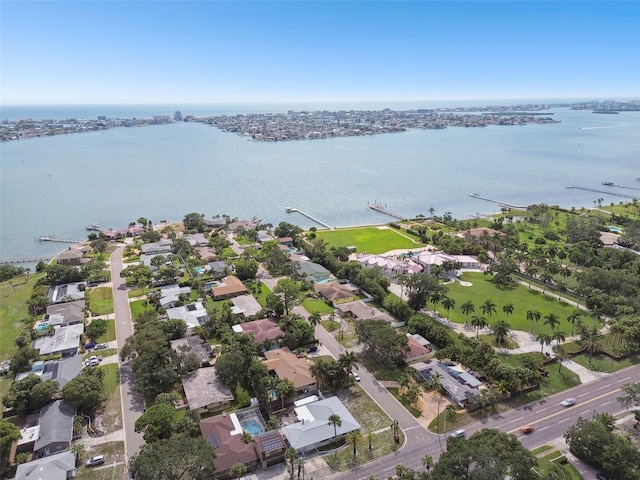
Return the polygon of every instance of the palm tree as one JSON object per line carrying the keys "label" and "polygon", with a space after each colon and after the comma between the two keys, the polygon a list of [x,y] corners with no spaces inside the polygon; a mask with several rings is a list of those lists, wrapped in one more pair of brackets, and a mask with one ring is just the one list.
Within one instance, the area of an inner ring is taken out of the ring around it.
{"label": "palm tree", "polygon": [[556,359],[558,363],[559,367],[558,373],[559,372],[560,374],[561,370],[562,364],[568,357],[569,359],[569,355],[566,351],[562,346],[557,346],[556,349]]}
{"label": "palm tree", "polygon": [[491,317],[492,314],[496,312],[496,305],[490,299],[486,299],[482,306],[480,307],[483,314],[489,316],[487,317]]}
{"label": "palm tree", "polygon": [[496,338],[498,342],[498,347],[500,347],[503,339],[507,337],[511,330],[511,325],[505,320],[498,320],[495,325],[492,326],[492,331]]}
{"label": "palm tree", "polygon": [[375,434],[370,430],[368,430],[366,436],[367,442],[368,440],[368,446],[370,452],[372,449],[372,442],[375,437]]}
{"label": "palm tree", "polygon": [[297,453],[295,449],[291,447],[288,447],[285,452],[285,461],[286,463],[288,459],[288,463],[290,468],[290,479],[293,480],[294,476],[294,464],[297,457]]}
{"label": "palm tree", "polygon": [[410,384],[410,380],[408,376],[403,374],[401,374],[398,378],[398,383],[401,389],[402,390],[407,389]]}
{"label": "palm tree", "polygon": [[309,314],[308,320],[311,325],[314,329],[316,325],[320,323],[321,319],[319,312],[315,311],[310,315]]}
{"label": "palm tree", "polygon": [[358,368],[357,362],[359,358],[356,352],[350,351],[346,351],[345,353],[341,354],[338,359],[338,364],[344,369],[346,373],[351,373],[354,366],[357,370]]}
{"label": "palm tree", "polygon": [[567,319],[571,324],[572,325],[571,336],[573,336],[574,335],[575,325],[580,323],[582,315],[582,311],[575,309],[567,318]]}
{"label": "palm tree", "polygon": [[542,292],[544,296],[545,292],[547,286],[551,281],[553,277],[550,272],[546,269],[544,269],[540,275],[540,279],[543,285],[543,289]]}
{"label": "palm tree", "polygon": [[474,313],[475,311],[475,306],[471,300],[467,301],[461,305],[461,309],[463,313],[466,316],[465,321],[465,325],[468,324],[469,316],[470,313]]}
{"label": "palm tree", "polygon": [[436,306],[441,300],[443,296],[441,292],[437,290],[434,290],[430,295],[430,301],[432,302],[433,306],[433,311],[436,312]]}
{"label": "palm tree", "polygon": [[294,384],[291,380],[285,379],[281,379],[283,380],[279,380],[276,386],[276,389],[281,399],[281,408],[284,409],[285,398],[295,393],[296,389]]}
{"label": "palm tree", "polygon": [[535,310],[528,310],[526,313],[526,317],[529,322],[530,320],[530,331],[532,334],[533,330],[533,323],[535,320],[535,322],[539,321],[541,317],[541,313],[539,311]]}
{"label": "palm tree", "polygon": [[513,304],[508,303],[510,304],[505,304],[502,308],[503,311],[506,315],[506,319],[508,322],[508,316],[513,313],[514,309],[514,308]]}
{"label": "palm tree", "polygon": [[584,349],[588,352],[589,356],[589,363],[591,363],[592,357],[595,354],[600,352],[602,347],[601,342],[601,335],[597,328],[591,328],[589,329],[584,329],[582,333],[582,337],[581,343]]}
{"label": "palm tree", "polygon": [[442,384],[443,375],[438,372],[434,372],[429,379],[428,383],[429,387],[434,389],[436,391],[440,391]]}
{"label": "palm tree", "polygon": [[542,355],[543,351],[545,345],[549,345],[551,344],[553,339],[551,335],[547,333],[542,333],[537,336],[537,340],[541,345],[541,353]]}
{"label": "palm tree", "polygon": [[430,455],[425,455],[422,459],[422,463],[425,469],[426,469],[428,473],[430,470],[434,465],[434,460],[432,456]]}
{"label": "palm tree", "polygon": [[450,309],[454,308],[455,306],[455,300],[452,298],[445,296],[442,301],[443,308],[444,307],[447,311],[447,321],[449,321],[449,315]]}
{"label": "palm tree", "polygon": [[355,458],[357,454],[357,449],[356,451],[357,444],[363,439],[359,430],[353,430],[347,434],[347,442],[353,444],[353,457]]}
{"label": "palm tree", "polygon": [[568,288],[566,282],[563,280],[558,280],[556,283],[556,289],[558,292],[558,299],[560,302],[561,298],[561,294],[566,292]]}
{"label": "palm tree", "polygon": [[549,325],[550,331],[552,333],[554,329],[560,322],[559,316],[552,312],[545,316],[544,315],[544,320],[543,324],[545,325]]}
{"label": "palm tree", "polygon": [[328,417],[328,421],[330,425],[333,425],[334,429],[334,442],[337,438],[337,427],[342,425],[342,421],[340,416],[336,414],[333,414]]}
{"label": "palm tree", "polygon": [[482,316],[474,315],[471,320],[471,325],[476,328],[476,337],[480,336],[479,335],[479,330],[486,327],[488,324],[486,318]]}
{"label": "palm tree", "polygon": [[399,424],[398,420],[394,419],[391,426],[395,443],[398,443],[399,441]]}
{"label": "palm tree", "polygon": [[552,335],[552,339],[556,341],[556,346],[559,347],[561,343],[565,341],[566,339],[566,334],[558,328],[556,328],[553,333]]}

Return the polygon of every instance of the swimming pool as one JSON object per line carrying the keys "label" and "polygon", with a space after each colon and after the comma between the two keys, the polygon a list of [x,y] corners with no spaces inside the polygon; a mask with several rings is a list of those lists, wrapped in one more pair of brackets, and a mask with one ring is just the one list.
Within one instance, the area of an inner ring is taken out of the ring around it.
{"label": "swimming pool", "polygon": [[622,233],[622,229],[618,227],[614,226],[609,226],[608,228],[611,232],[616,233]]}
{"label": "swimming pool", "polygon": [[258,421],[251,419],[247,420],[241,421],[242,428],[248,432],[253,436],[259,435],[264,432],[263,428]]}
{"label": "swimming pool", "polygon": [[42,323],[37,327],[37,331],[43,331],[48,329],[49,328],[49,324],[47,323]]}

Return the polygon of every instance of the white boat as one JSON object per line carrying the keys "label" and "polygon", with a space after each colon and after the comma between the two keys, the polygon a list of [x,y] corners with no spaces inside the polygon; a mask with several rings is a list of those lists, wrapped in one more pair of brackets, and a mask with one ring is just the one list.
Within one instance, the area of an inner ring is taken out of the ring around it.
{"label": "white boat", "polygon": [[86,230],[92,231],[91,230],[99,231],[100,229],[100,225],[97,223],[93,223],[93,224],[87,227],[86,226]]}

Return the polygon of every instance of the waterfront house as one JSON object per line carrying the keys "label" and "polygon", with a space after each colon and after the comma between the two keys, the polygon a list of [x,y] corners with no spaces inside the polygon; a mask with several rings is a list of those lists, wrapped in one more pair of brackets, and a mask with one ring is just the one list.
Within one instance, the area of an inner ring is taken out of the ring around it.
{"label": "waterfront house", "polygon": [[407,258],[396,258],[389,256],[376,255],[363,253],[355,256],[356,261],[366,268],[379,268],[382,274],[392,279],[398,275],[408,275],[418,273],[422,271],[422,266],[411,259]]}
{"label": "waterfront house", "polygon": [[71,266],[80,266],[89,261],[89,258],[85,258],[84,256],[88,249],[82,248],[76,248],[68,247],[70,248],[62,252],[56,256],[57,263],[60,265]]}
{"label": "waterfront house", "polygon": [[200,413],[217,411],[228,407],[235,398],[229,388],[217,377],[215,367],[201,368],[182,378],[182,384],[189,409]]}

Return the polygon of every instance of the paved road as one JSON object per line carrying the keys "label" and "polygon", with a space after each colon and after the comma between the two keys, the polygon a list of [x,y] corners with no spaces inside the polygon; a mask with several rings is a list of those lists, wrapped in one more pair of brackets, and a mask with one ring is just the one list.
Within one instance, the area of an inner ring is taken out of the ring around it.
{"label": "paved road", "polygon": [[[133,392],[132,388],[134,379],[134,375],[130,367],[130,362],[119,362],[121,396],[125,447],[125,455],[128,460],[139,451],[144,442],[143,435],[134,431],[135,420],[144,412],[144,405],[141,397]],[[118,350],[122,348],[127,338],[133,334],[133,327],[127,289],[125,280],[119,276],[123,268],[122,256],[124,248],[118,248],[111,256],[111,269],[115,315],[117,344]]]}

